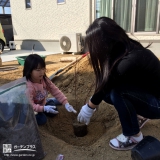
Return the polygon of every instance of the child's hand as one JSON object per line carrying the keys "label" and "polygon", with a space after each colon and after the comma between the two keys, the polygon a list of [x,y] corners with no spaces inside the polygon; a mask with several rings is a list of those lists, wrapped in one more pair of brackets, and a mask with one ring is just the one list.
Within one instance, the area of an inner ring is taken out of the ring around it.
{"label": "child's hand", "polygon": [[66,102],[65,107],[68,112],[78,113],[77,112],[73,107],[74,106],[71,106],[68,102],[67,104]]}
{"label": "child's hand", "polygon": [[47,105],[48,106],[44,106],[44,111],[48,113],[56,114],[60,113],[56,110],[55,111],[56,107],[57,106],[53,106]]}

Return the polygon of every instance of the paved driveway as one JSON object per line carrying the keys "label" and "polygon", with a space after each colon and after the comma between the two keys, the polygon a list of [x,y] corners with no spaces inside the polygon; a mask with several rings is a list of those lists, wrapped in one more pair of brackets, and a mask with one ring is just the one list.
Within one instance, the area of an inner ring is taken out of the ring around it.
{"label": "paved driveway", "polygon": [[[2,62],[13,61],[13,60],[17,60],[16,57],[19,56],[25,56],[31,54],[32,52],[32,50],[16,50],[4,49],[3,53],[1,55]],[[41,55],[45,55],[58,54],[58,52],[54,52],[40,51],[33,51],[33,53],[35,53]]]}

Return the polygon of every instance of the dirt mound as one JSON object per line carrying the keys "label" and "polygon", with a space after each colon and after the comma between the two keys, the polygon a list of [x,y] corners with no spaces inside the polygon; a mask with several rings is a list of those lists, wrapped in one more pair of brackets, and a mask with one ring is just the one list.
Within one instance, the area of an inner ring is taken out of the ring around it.
{"label": "dirt mound", "polygon": [[[45,125],[40,129],[48,131],[49,134],[55,136],[69,144],[79,146],[88,146],[92,144],[98,140],[104,133],[107,127],[112,126],[111,124],[115,123],[116,114],[117,113],[113,111],[114,109],[111,105],[109,111],[106,103],[102,103],[100,108],[98,112],[95,112],[87,129],[88,130],[88,134],[86,136],[82,137],[76,137],[74,134],[73,128],[73,124],[77,117],[78,116],[73,113],[68,113],[63,106],[58,106],[59,113],[56,117],[52,118],[49,119],[46,125]],[[63,92],[67,97],[69,101],[69,103],[73,105],[75,109],[79,112],[81,108],[88,100],[92,95],[94,91],[95,81],[95,77],[89,61],[88,58],[85,58],[79,62],[74,66],[66,71],[62,74],[54,79],[53,80],[53,81]]]}
{"label": "dirt mound", "polygon": [[[77,116],[72,113],[68,113],[63,106],[58,106],[59,114],[53,118],[48,118],[47,124],[43,126],[39,126],[39,130],[44,150],[47,154],[44,160],[56,159],[58,154],[62,154],[65,156],[65,160],[117,160],[131,160],[131,152],[129,151],[118,152],[109,147],[108,143],[110,139],[114,138],[122,132],[120,124],[117,113],[114,107],[106,103],[102,102],[99,107],[99,111],[95,112],[88,127],[88,134],[83,137],[76,137],[74,134],[72,125]],[[71,67],[66,70],[60,75],[53,79],[53,81],[65,94],[68,98],[69,101],[79,113],[80,108],[86,103],[94,91],[94,84],[95,78],[91,67],[89,61],[86,57],[79,62],[76,66]],[[0,72],[0,85],[7,83],[22,77],[22,73],[23,67],[18,65],[17,61],[12,61],[3,63],[3,67],[8,66],[15,66],[19,68],[15,70],[7,71]],[[69,56],[66,54],[57,54],[55,55],[51,55],[46,57],[47,73],[48,77],[61,68],[63,68],[70,63],[59,62],[60,58]],[[159,129],[160,127],[160,120],[150,120],[142,129],[144,136],[149,135],[156,137],[158,139],[160,139]],[[74,55],[74,57],[78,57],[81,55]],[[77,74],[75,76],[75,70]]]}

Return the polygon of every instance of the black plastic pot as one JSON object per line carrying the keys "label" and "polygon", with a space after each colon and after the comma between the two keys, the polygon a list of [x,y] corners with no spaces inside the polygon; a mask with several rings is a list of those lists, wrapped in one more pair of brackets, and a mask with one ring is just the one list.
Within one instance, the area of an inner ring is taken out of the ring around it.
{"label": "black plastic pot", "polygon": [[131,154],[132,160],[160,160],[160,141],[159,141],[155,138],[151,136],[147,136],[139,143],[131,150]]}
{"label": "black plastic pot", "polygon": [[73,124],[74,134],[78,137],[82,137],[86,135],[87,133],[87,125],[80,123],[76,121],[75,120]]}

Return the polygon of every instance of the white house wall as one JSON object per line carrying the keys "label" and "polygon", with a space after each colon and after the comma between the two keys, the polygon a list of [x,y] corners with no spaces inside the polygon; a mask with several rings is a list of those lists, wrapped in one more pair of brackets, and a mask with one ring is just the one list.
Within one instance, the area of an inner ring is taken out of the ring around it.
{"label": "white house wall", "polygon": [[[93,18],[93,16],[94,10],[92,13],[92,8],[90,13],[90,7],[94,8],[94,1],[86,0],[66,0],[66,4],[57,4],[57,0],[31,0],[32,8],[30,9],[26,9],[25,6],[25,0],[10,0],[11,6],[12,20],[14,28],[15,35],[14,36],[15,41],[20,44],[23,40],[33,43],[30,41],[36,40],[42,43],[51,42],[57,42],[58,45],[59,34],[66,33],[82,33],[82,35],[85,35],[85,32]],[[92,6],[90,6],[90,3],[92,3]]]}
{"label": "white house wall", "polygon": [[[10,0],[12,17],[14,32],[15,33],[14,38],[17,48],[26,49],[31,49],[34,43],[36,50],[45,50],[49,51],[60,52],[59,39],[59,34],[71,33],[75,32],[76,33],[82,33],[83,36],[85,36],[85,32],[89,25],[95,18],[95,0],[66,0],[65,4],[58,5],[56,0],[31,0],[32,9],[25,9],[25,0]],[[145,47],[149,42],[153,42],[150,48],[152,51],[160,57],[160,34],[156,35],[152,33],[148,35],[144,35],[136,34],[133,36],[129,34],[132,38],[136,38],[136,40],[143,42]]]}

